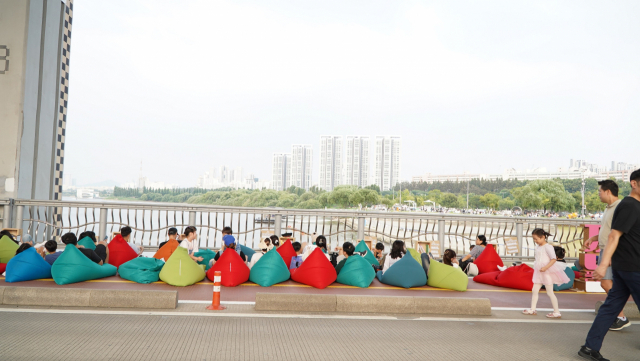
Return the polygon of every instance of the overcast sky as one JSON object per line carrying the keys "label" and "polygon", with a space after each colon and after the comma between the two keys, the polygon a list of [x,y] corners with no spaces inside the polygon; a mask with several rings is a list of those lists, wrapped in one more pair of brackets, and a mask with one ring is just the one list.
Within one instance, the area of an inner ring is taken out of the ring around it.
{"label": "overcast sky", "polygon": [[123,182],[137,180],[141,161],[144,175],[153,180],[194,187],[198,176],[213,166],[241,167],[262,179],[271,179],[272,153],[291,151],[291,143],[314,145],[314,181],[318,180],[319,135],[397,135],[402,137],[402,179],[430,172],[434,174],[502,172],[506,168],[567,167],[570,157],[608,165],[613,160],[639,164],[640,100],[640,2],[636,1],[374,1],[370,0],[276,1],[187,1],[149,0],[95,1],[81,0],[74,3],[69,102],[64,173],[84,184],[108,180]]}

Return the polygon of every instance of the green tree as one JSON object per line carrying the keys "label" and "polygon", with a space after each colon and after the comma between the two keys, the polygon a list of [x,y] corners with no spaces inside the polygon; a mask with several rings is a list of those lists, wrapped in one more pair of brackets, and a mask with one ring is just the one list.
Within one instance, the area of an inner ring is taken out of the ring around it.
{"label": "green tree", "polygon": [[486,207],[494,210],[498,209],[501,198],[500,197],[496,195],[491,193],[486,194],[480,198],[480,202]]}
{"label": "green tree", "polygon": [[587,208],[588,212],[594,213],[599,212],[603,212],[606,207],[606,203],[603,203],[600,199],[597,191],[592,191],[585,195],[585,204]]}
{"label": "green tree", "polygon": [[373,184],[373,185],[366,186],[364,189],[367,189],[374,190],[376,193],[381,194],[380,189],[378,185]]}
{"label": "green tree", "polygon": [[535,180],[520,188],[513,190],[513,193],[520,204],[529,209],[538,209],[542,208],[545,210],[572,210],[574,205],[574,199],[569,193],[565,191],[564,187],[560,182],[552,180]]}
{"label": "green tree", "polygon": [[440,201],[442,206],[448,208],[455,208],[459,207],[458,200],[458,199],[454,194],[450,193],[444,193],[442,196],[441,201]]}
{"label": "green tree", "polygon": [[515,207],[515,201],[511,198],[505,198],[500,200],[498,206],[500,210],[509,210]]}

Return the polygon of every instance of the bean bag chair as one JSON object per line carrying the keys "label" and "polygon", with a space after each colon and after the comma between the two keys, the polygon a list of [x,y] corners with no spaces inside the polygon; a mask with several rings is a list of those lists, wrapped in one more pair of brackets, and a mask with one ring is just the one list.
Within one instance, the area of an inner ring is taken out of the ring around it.
{"label": "bean bag chair", "polygon": [[3,236],[0,240],[0,263],[7,263],[11,258],[15,256],[15,252],[20,247],[7,236]]}
{"label": "bean bag chair", "polygon": [[32,247],[27,249],[15,256],[7,263],[6,270],[5,281],[10,283],[15,282],[27,281],[46,278],[51,278],[51,265],[43,259],[43,257],[38,254],[35,248]]}
{"label": "bean bag chair", "polygon": [[96,245],[93,240],[89,237],[85,237],[76,243],[80,246],[83,246],[84,248],[94,250],[96,249]]}
{"label": "bean bag chair", "polygon": [[6,269],[6,265],[8,264],[5,263],[0,263],[0,275],[4,273]]}
{"label": "bean bag chair", "polygon": [[160,271],[159,278],[169,285],[182,287],[191,285],[203,280],[205,277],[204,265],[200,265],[193,260],[189,255],[187,249],[180,247],[178,247],[169,258]]}
{"label": "bean bag chair", "polygon": [[171,239],[166,243],[159,249],[158,250],[153,257],[157,259],[162,259],[166,262],[172,254],[177,248],[180,244],[177,240],[173,239]]}
{"label": "bean bag chair", "polygon": [[487,245],[480,255],[475,259],[473,263],[478,267],[478,273],[480,274],[490,272],[499,271],[498,266],[504,266],[503,262],[500,257],[497,253],[493,246]]}
{"label": "bean bag chair", "polygon": [[338,276],[336,282],[344,284],[364,288],[369,287],[376,274],[370,262],[362,257],[354,255],[348,258]]}
{"label": "bean bag chair", "polygon": [[373,265],[378,266],[379,266],[379,263],[367,245],[364,241],[360,241],[356,246],[354,252],[361,253],[365,254],[364,255],[363,257]]}
{"label": "bean bag chair", "polygon": [[498,283],[497,278],[501,271],[496,271],[494,272],[489,272],[477,275],[473,279],[474,282],[488,284],[488,285],[499,286]]}
{"label": "bean bag chair", "polygon": [[62,253],[56,260],[51,268],[51,274],[56,284],[63,285],[112,276],[116,274],[117,269],[114,265],[106,264],[100,265],[94,262],[87,257],[73,245],[67,245]]}
{"label": "bean bag chair", "polygon": [[243,245],[240,245],[241,249],[241,250],[245,255],[247,259],[245,260],[248,262],[250,262],[253,256],[256,252],[252,249]]}
{"label": "bean bag chair", "polygon": [[221,284],[226,287],[235,287],[247,281],[250,275],[250,271],[248,267],[237,252],[232,249],[226,249],[213,266],[208,271],[206,275],[209,280],[214,281],[215,271],[221,271]]}
{"label": "bean bag chair", "polygon": [[533,273],[533,269],[525,264],[516,266],[510,267],[500,273],[497,277],[498,286],[503,287],[531,291],[533,287],[533,281],[532,283]]}
{"label": "bean bag chair", "polygon": [[137,283],[146,284],[159,281],[159,275],[165,263],[164,261],[154,258],[138,257],[122,264],[118,269],[118,273],[121,278],[132,281]]}
{"label": "bean bag chair", "polygon": [[114,238],[108,245],[109,251],[109,264],[119,267],[120,265],[133,259],[137,257],[138,255],[124,239],[119,233]]}
{"label": "bean bag chair", "polygon": [[217,253],[209,249],[202,249],[197,252],[193,253],[194,257],[203,257],[203,261],[198,261],[197,263],[205,266],[205,270],[208,270],[210,267],[210,260],[214,259]]}
{"label": "bean bag chair", "polygon": [[438,288],[455,290],[458,291],[466,291],[468,284],[468,277],[460,268],[456,268],[448,265],[443,264],[434,260],[431,260],[429,270],[427,285]]}
{"label": "bean bag chair", "polygon": [[285,241],[280,247],[277,248],[277,251],[281,256],[285,263],[287,267],[287,269],[290,267],[291,259],[296,256],[296,254],[295,250],[294,250],[290,240]]}
{"label": "bean bag chair", "polygon": [[315,248],[302,264],[298,268],[291,270],[291,279],[297,282],[314,287],[319,289],[323,289],[333,283],[337,278],[336,270],[320,248]]}
{"label": "bean bag chair", "polygon": [[266,287],[288,280],[290,276],[289,270],[280,253],[279,254],[275,248],[262,256],[251,269],[249,280],[261,286]]}
{"label": "bean bag chair", "polygon": [[419,265],[423,265],[422,264],[420,253],[418,253],[415,249],[411,248],[407,248],[407,253],[410,254],[413,259],[417,261]]}
{"label": "bean bag chair", "polygon": [[570,268],[565,268],[564,271],[568,278],[569,278],[569,282],[565,283],[566,284],[556,285],[554,283],[553,290],[555,291],[559,291],[571,289],[575,280],[575,276],[574,271]]}
{"label": "bean bag chair", "polygon": [[370,250],[365,241],[363,240],[356,245],[354,252],[362,253]]}
{"label": "bean bag chair", "polygon": [[423,286],[427,284],[427,277],[421,265],[415,262],[415,260],[408,252],[403,258],[395,263],[385,272],[378,271],[377,275],[380,282],[390,285],[404,288],[419,287]]}

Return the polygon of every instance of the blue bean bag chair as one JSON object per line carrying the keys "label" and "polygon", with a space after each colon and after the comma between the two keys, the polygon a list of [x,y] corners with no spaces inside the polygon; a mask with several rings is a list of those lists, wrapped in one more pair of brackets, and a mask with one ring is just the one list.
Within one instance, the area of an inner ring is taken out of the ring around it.
{"label": "blue bean bag chair", "polygon": [[556,285],[554,283],[553,289],[554,291],[558,291],[567,290],[573,287],[573,286],[575,279],[575,274],[572,268],[565,268],[564,271],[568,278],[569,278],[569,282],[565,283],[566,284]]}
{"label": "blue bean bag chair", "polygon": [[429,271],[427,283],[429,286],[438,288],[449,289],[459,291],[466,291],[468,284],[468,276],[459,268],[458,268],[443,264],[432,259],[429,264]]}
{"label": "blue bean bag chair", "polygon": [[66,245],[65,249],[55,262],[51,269],[51,273],[54,280],[57,284],[62,285],[86,281],[115,275],[117,270],[115,266],[108,264],[100,265],[92,261],[77,249],[75,245]]}
{"label": "blue bean bag chair", "polygon": [[182,287],[192,285],[204,279],[205,277],[205,266],[197,263],[188,255],[188,250],[182,247],[178,247],[172,254],[160,271],[159,278],[169,285]]}
{"label": "blue bean bag chair", "polygon": [[8,263],[6,269],[5,281],[10,283],[15,282],[27,281],[46,278],[51,278],[51,265],[43,259],[43,257],[38,254],[35,248],[32,247],[25,250],[12,258]]}
{"label": "blue bean bag chair", "polygon": [[121,278],[132,281],[137,283],[146,284],[159,281],[159,275],[165,262],[159,259],[143,257],[138,257],[122,264],[118,268],[118,273]]}
{"label": "blue bean bag chair", "polygon": [[197,263],[205,266],[205,270],[208,270],[210,267],[210,260],[214,259],[217,253],[209,249],[202,249],[192,255],[196,257],[203,257],[203,261],[198,261]]}
{"label": "blue bean bag chair", "polygon": [[378,271],[377,276],[378,280],[383,283],[394,286],[406,288],[416,287],[420,287],[427,284],[427,276],[422,266],[417,263],[411,254],[408,251],[403,258],[392,265],[388,270],[383,273],[382,271]]}
{"label": "blue bean bag chair", "polygon": [[88,249],[94,250],[96,249],[96,245],[93,240],[89,237],[88,236],[83,238],[77,243],[78,245]]}
{"label": "blue bean bag chair", "polygon": [[251,261],[252,257],[255,253],[256,252],[252,249],[243,245],[240,245],[241,249],[241,250],[245,255],[247,259],[246,261],[249,262]]}
{"label": "blue bean bag chair", "polygon": [[8,236],[3,236],[0,240],[0,263],[8,263],[9,260],[14,257],[16,252],[19,247],[16,243],[11,240]]}
{"label": "blue bean bag chair", "polygon": [[338,275],[336,282],[347,285],[356,286],[356,287],[365,288],[369,287],[376,275],[371,263],[363,257],[354,255],[348,258],[343,267]]}
{"label": "blue bean bag chair", "polygon": [[290,272],[280,254],[273,248],[259,259],[251,269],[249,280],[263,287],[268,287],[281,282],[287,281],[290,276]]}

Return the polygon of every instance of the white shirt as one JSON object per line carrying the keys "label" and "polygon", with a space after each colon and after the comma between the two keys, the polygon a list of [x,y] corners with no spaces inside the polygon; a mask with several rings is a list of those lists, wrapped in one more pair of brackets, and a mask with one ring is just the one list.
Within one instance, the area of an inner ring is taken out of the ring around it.
{"label": "white shirt", "polygon": [[[301,256],[304,262],[308,256],[317,248],[319,248],[315,245],[311,244],[312,245],[307,245],[304,250],[304,251]],[[331,256],[329,254],[325,254],[325,255],[329,261],[331,260]]]}
{"label": "white shirt", "polygon": [[385,272],[395,263],[401,259],[404,255],[403,256],[393,259],[388,253],[385,259],[384,265],[382,270]]}
{"label": "white shirt", "polygon": [[187,249],[189,255],[193,255],[194,253],[199,251],[199,249],[198,240],[196,239],[189,241],[185,239],[180,243],[180,247]]}
{"label": "white shirt", "polygon": [[256,252],[252,257],[250,262],[248,264],[249,269],[251,269],[255,264],[263,255],[264,254],[260,251],[261,252]]}

